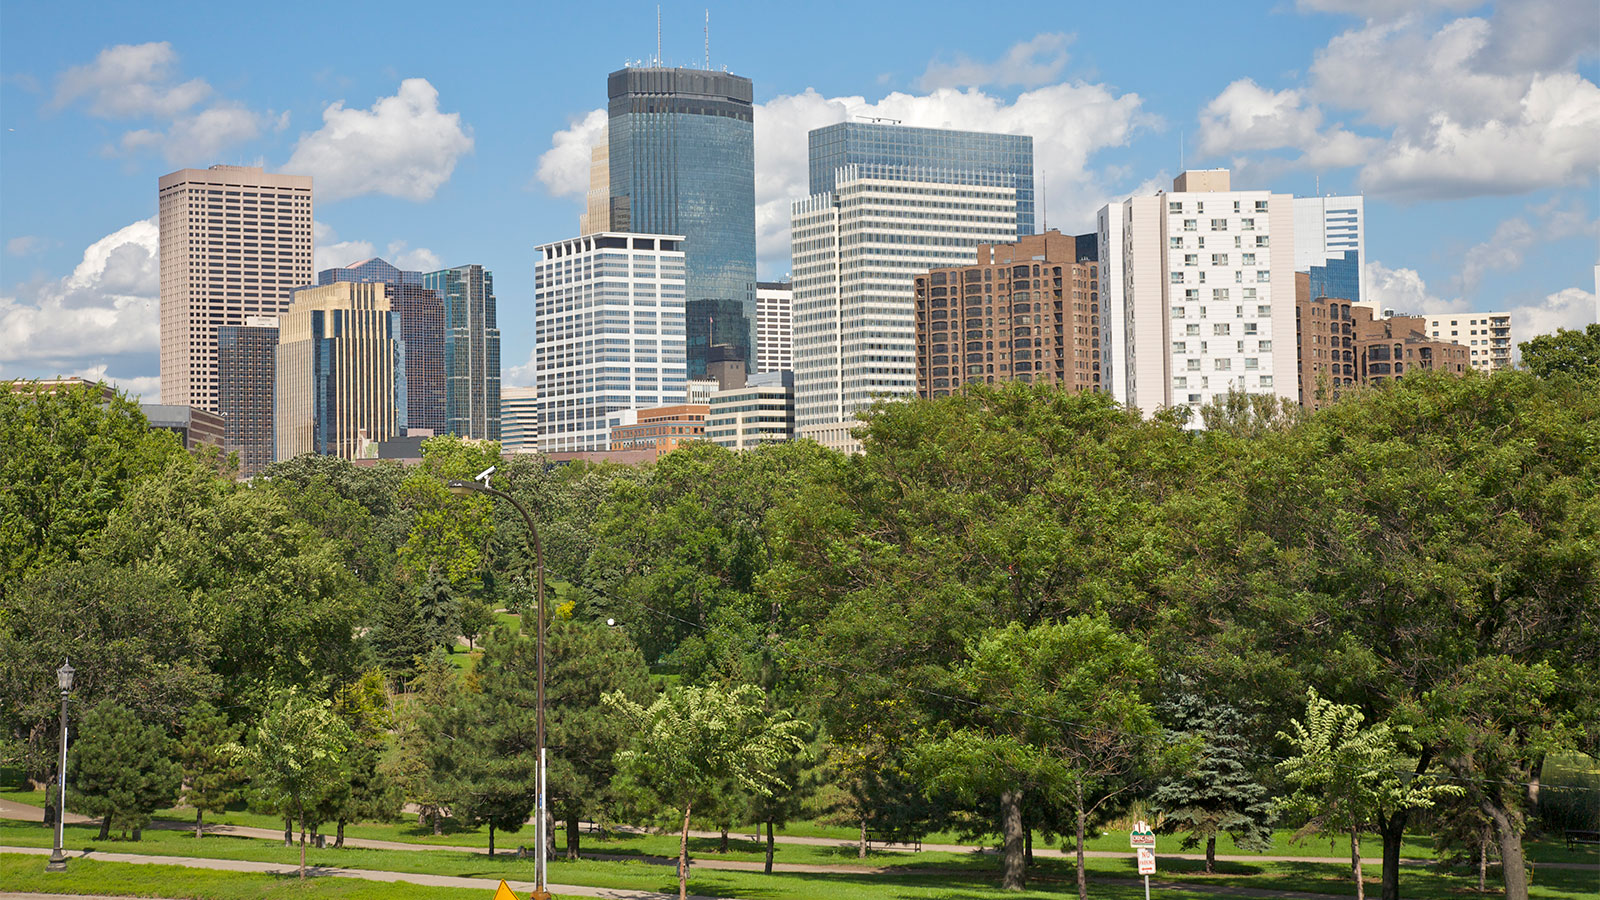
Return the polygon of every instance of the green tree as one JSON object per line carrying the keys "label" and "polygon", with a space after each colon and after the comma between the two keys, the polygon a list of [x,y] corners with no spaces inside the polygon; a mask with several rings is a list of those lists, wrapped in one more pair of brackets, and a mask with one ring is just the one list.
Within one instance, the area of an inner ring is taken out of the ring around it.
{"label": "green tree", "polygon": [[404,804],[404,796],[399,785],[382,764],[394,723],[393,704],[382,670],[371,669],[339,692],[334,701],[335,711],[349,728],[353,739],[347,754],[345,769],[349,777],[348,784],[330,796],[331,801],[321,819],[337,823],[336,847],[343,847],[345,826],[351,822],[392,821],[398,817]]}
{"label": "green tree", "polygon": [[1540,335],[1519,345],[1524,366],[1537,377],[1548,378],[1558,374],[1565,374],[1581,381],[1600,382],[1600,324],[1591,324],[1582,330],[1558,329],[1556,333]]}
{"label": "green tree", "polygon": [[450,582],[444,575],[436,573],[424,578],[418,586],[417,597],[417,608],[428,649],[437,647],[453,653],[456,639],[460,632],[460,614],[456,594]]}
{"label": "green tree", "polygon": [[1244,715],[1231,705],[1208,700],[1191,691],[1182,689],[1161,704],[1165,741],[1171,746],[1186,748],[1177,767],[1170,769],[1150,797],[1151,806],[1163,816],[1162,830],[1186,832],[1182,847],[1189,850],[1204,842],[1207,874],[1214,872],[1216,838],[1223,833],[1231,836],[1238,847],[1261,852],[1271,848],[1271,825],[1274,819],[1271,792],[1255,778],[1247,761],[1250,755]]}
{"label": "green tree", "polygon": [[196,810],[195,835],[198,840],[203,834],[203,818],[206,812],[220,813],[240,794],[241,773],[234,750],[243,734],[243,726],[231,722],[209,702],[199,701],[185,714],[180,727],[181,735],[176,744],[177,758],[181,767],[185,802]]}
{"label": "green tree", "polygon": [[653,794],[663,804],[681,812],[682,825],[678,866],[680,900],[687,898],[688,860],[688,836],[692,811],[724,779],[735,779],[752,793],[766,794],[780,784],[777,771],[785,756],[804,744],[798,736],[804,725],[797,720],[767,711],[765,693],[751,684],[729,690],[713,686],[671,688],[646,708],[620,691],[605,694],[604,701],[615,708],[636,731],[633,746],[617,755],[620,773]]}
{"label": "green tree", "polygon": [[802,816],[824,785],[824,740],[820,729],[810,725],[808,732],[800,735],[804,743],[785,754],[776,769],[777,781],[768,794],[747,793],[745,797],[744,820],[765,825],[766,846],[764,872],[771,875],[775,852],[775,827],[783,827],[790,821]]}
{"label": "green tree", "polygon": [[118,393],[110,402],[103,402],[99,385],[86,385],[47,393],[24,390],[26,383],[0,381],[0,483],[7,487],[0,495],[0,599],[22,577],[60,562],[79,559],[92,547],[111,514],[136,485],[162,471],[173,458],[186,455],[174,434],[151,430],[137,403]]}
{"label": "green tree", "polygon": [[395,750],[386,770],[403,788],[405,796],[419,808],[419,823],[429,823],[435,836],[443,833],[443,818],[461,794],[461,774],[471,721],[468,711],[469,698],[461,686],[458,672],[441,651],[421,659],[417,673],[409,683],[410,692],[397,700],[395,722]]}
{"label": "green tree", "polygon": [[101,817],[100,839],[105,840],[113,826],[133,830],[135,841],[155,810],[175,803],[181,779],[179,767],[168,757],[168,740],[158,726],[142,724],[130,709],[106,699],[89,710],[78,724],[77,739],[69,756],[70,803],[89,816]]}
{"label": "green tree", "polygon": [[1159,730],[1146,695],[1152,689],[1155,671],[1148,652],[1101,617],[1084,616],[1030,628],[1014,623],[979,640],[952,678],[971,710],[955,720],[963,723],[919,748],[916,765],[937,789],[953,791],[971,806],[989,797],[998,800],[1004,845],[1003,887],[1011,891],[1026,888],[1024,796],[1037,793],[1051,798],[1074,811],[1079,897],[1087,897],[1083,849],[1095,817],[1142,783]]}
{"label": "green tree", "polygon": [[1310,689],[1304,723],[1292,719],[1291,733],[1279,732],[1279,738],[1291,744],[1291,755],[1277,765],[1293,792],[1281,802],[1281,809],[1306,822],[1296,836],[1315,831],[1349,834],[1353,878],[1358,900],[1364,900],[1365,890],[1361,868],[1360,835],[1364,829],[1374,826],[1380,817],[1399,808],[1429,808],[1436,796],[1460,790],[1451,786],[1427,784],[1405,776],[1410,767],[1398,744],[1403,731],[1381,722],[1363,730],[1363,715],[1353,706],[1337,704],[1320,696]]}
{"label": "green tree", "polygon": [[259,804],[299,824],[300,877],[304,879],[306,839],[309,820],[324,798],[348,785],[346,756],[355,736],[334,711],[330,702],[305,696],[296,688],[274,690],[241,755]]}
{"label": "green tree", "polygon": [[497,830],[515,833],[527,822],[537,803],[538,774],[536,645],[507,629],[498,629],[491,635],[474,670],[479,691],[462,709],[467,737],[458,751],[461,755],[458,800],[454,809],[457,818],[468,825],[488,825],[490,855],[494,854],[494,838]]}

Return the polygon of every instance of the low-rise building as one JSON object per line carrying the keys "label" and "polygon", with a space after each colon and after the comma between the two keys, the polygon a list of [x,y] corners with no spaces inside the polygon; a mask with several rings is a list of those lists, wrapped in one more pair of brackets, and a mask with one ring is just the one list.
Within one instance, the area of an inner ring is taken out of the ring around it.
{"label": "low-rise building", "polygon": [[769,443],[793,441],[795,430],[794,379],[791,371],[780,370],[752,376],[745,387],[719,391],[712,395],[705,427],[705,439],[737,451]]}
{"label": "low-rise building", "polygon": [[1467,346],[1433,338],[1426,333],[1427,327],[1426,318],[1417,316],[1395,316],[1375,318],[1369,308],[1357,306],[1353,310],[1360,382],[1365,385],[1375,385],[1421,370],[1440,370],[1462,375],[1473,368]]}
{"label": "low-rise building", "polygon": [[652,450],[657,457],[674,449],[682,443],[704,438],[709,405],[680,404],[671,406],[634,411],[630,421],[626,421],[612,427],[610,435],[610,450]]}
{"label": "low-rise building", "polygon": [[162,404],[141,404],[141,410],[146,417],[152,430],[167,430],[176,433],[183,442],[186,449],[193,450],[203,446],[223,449],[225,438],[225,423],[222,416],[205,410],[186,406]]}

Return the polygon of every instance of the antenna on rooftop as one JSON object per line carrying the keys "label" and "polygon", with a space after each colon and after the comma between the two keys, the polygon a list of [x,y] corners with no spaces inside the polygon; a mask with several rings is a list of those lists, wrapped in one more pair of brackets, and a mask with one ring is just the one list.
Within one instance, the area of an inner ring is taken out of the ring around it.
{"label": "antenna on rooftop", "polygon": [[710,56],[709,27],[709,9],[705,9],[705,66],[708,71],[711,69]]}
{"label": "antenna on rooftop", "polygon": [[657,35],[655,65],[659,68],[662,64],[661,15],[661,7],[657,3],[657,23]]}
{"label": "antenna on rooftop", "polygon": [[1047,178],[1041,175],[1041,211],[1043,227],[1040,229],[1040,233],[1048,232],[1047,183]]}

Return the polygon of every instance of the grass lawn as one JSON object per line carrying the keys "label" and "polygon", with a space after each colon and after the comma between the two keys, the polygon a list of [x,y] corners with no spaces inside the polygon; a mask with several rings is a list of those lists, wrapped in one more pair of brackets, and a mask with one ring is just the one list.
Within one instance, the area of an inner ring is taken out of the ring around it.
{"label": "grass lawn", "polygon": [[[938,898],[1015,896],[998,891],[998,860],[989,855],[931,853],[886,855],[873,863],[895,863],[890,873],[855,872],[773,875],[700,869],[694,871],[690,888],[697,893],[767,900],[797,900],[819,896],[847,898]],[[313,865],[475,877],[532,880],[533,861],[447,851],[309,849],[306,860]],[[143,841],[97,840],[94,826],[68,826],[67,846],[78,849],[294,863],[299,851],[269,840],[216,836],[198,839],[185,832],[146,831]],[[1218,876],[1200,876],[1201,863],[1163,859],[1162,877],[1276,890],[1313,891],[1345,896],[1349,891],[1348,876],[1341,867],[1318,864],[1221,863]],[[563,860],[551,860],[551,882],[668,892],[676,886],[672,866],[634,861]],[[1536,896],[1565,900],[1593,896],[1597,878],[1592,872],[1541,870],[1535,873]],[[1088,860],[1096,897],[1135,896],[1132,857]],[[1402,878],[1407,896],[1435,900],[1457,897],[1474,879],[1408,868]],[[1072,861],[1040,858],[1030,873],[1039,898],[1073,893]],[[0,822],[0,845],[50,846],[51,832],[31,823]],[[661,852],[655,842],[671,844],[666,836],[591,843],[587,846],[598,853],[622,850]],[[1379,877],[1377,864],[1366,867],[1369,881]],[[1180,890],[1165,896],[1184,896]]]}
{"label": "grass lawn", "polygon": [[45,857],[0,853],[0,882],[7,891],[176,898],[187,900],[285,900],[289,898],[316,898],[320,900],[483,900],[484,890],[431,887],[401,883],[385,883],[342,878],[315,878],[302,881],[296,877],[216,871],[175,866],[103,862],[94,860],[71,859],[66,873],[44,873]]}

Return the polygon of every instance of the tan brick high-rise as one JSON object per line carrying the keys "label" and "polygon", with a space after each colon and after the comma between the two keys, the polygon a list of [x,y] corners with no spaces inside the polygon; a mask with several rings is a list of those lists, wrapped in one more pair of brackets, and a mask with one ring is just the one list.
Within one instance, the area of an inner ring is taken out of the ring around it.
{"label": "tan brick high-rise", "polygon": [[290,290],[312,283],[312,177],[266,173],[259,167],[217,165],[207,169],[184,169],[159,178],[161,374],[161,402],[218,412],[217,329],[222,325],[244,325],[246,317],[283,315],[290,305]]}
{"label": "tan brick high-rise", "polygon": [[976,265],[933,269],[914,278],[918,395],[927,398],[947,396],[969,382],[995,383],[1013,380],[1054,384],[1072,391],[1101,391],[1099,277],[1095,235],[1076,237],[1052,230],[1007,244],[978,244]]}

